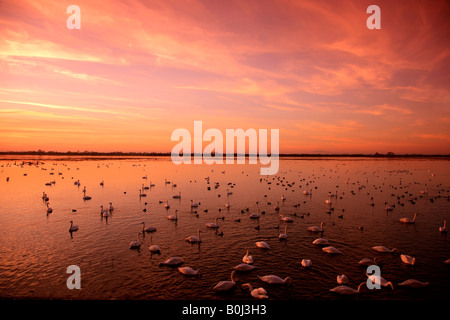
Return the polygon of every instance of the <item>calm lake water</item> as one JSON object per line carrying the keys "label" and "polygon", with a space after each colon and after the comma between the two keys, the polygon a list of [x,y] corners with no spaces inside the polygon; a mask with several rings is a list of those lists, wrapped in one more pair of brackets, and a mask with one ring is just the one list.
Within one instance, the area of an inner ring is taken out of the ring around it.
{"label": "calm lake water", "polygon": [[[3,157],[0,162],[0,297],[83,299],[250,299],[249,291],[240,287],[244,283],[266,288],[270,299],[440,299],[449,297],[450,266],[443,262],[450,258],[450,236],[438,231],[444,220],[450,221],[450,162],[446,159],[300,158],[281,159],[279,173],[274,176],[260,176],[259,165],[174,165],[168,157],[138,159],[63,157],[41,158],[39,165],[22,164],[28,157],[13,160]],[[357,264],[362,258],[382,259],[381,276],[394,284],[394,289],[369,290],[365,286],[359,296],[343,297],[328,290],[337,286],[336,275],[345,274],[349,279],[349,286],[356,289],[360,283],[366,281],[365,268]],[[218,295],[212,289],[219,281],[230,280],[231,269],[240,263],[248,248],[257,270],[236,274],[237,286],[233,292]],[[201,270],[202,277],[187,277],[174,268],[158,264],[173,256],[183,257],[184,265]],[[325,224],[322,237],[344,254],[329,255],[311,242],[322,235],[306,231],[308,227]],[[68,265],[78,265],[81,271],[81,290],[69,290],[66,285]],[[379,253],[370,248],[381,245],[416,258],[416,266],[405,265],[397,254]],[[141,250],[130,250],[129,245],[143,228],[141,222],[158,229],[142,238]],[[293,278],[292,286],[265,284],[257,276],[274,275]],[[407,289],[397,284],[408,279],[416,279],[431,284],[423,289]],[[111,201],[115,208],[109,218],[101,217],[100,206],[108,207]],[[197,234],[200,228],[201,245],[187,243],[184,238]],[[222,217],[218,231],[206,228],[205,223],[214,222],[216,217]],[[160,255],[149,252],[150,235],[153,243],[161,247]],[[404,217],[412,218],[418,212],[415,224],[404,225],[398,221]],[[43,191],[48,195],[53,212],[49,214],[42,198]],[[256,241],[266,241],[272,249],[265,251],[255,246]],[[306,270],[301,264],[301,259],[311,259],[312,267]],[[263,213],[259,219],[250,219],[249,215],[259,209]],[[278,236],[286,227],[288,239],[280,242]],[[144,190],[148,197],[138,197],[142,186],[156,185]],[[71,221],[80,228],[72,234],[68,231]],[[178,209],[178,222],[170,221],[166,217],[174,214]],[[279,214],[292,217],[293,222],[280,221]],[[190,199],[200,204],[198,208],[191,210]],[[392,211],[385,211],[385,203],[396,206]],[[83,200],[83,186],[91,200]],[[306,190],[312,190],[310,197],[302,193]],[[273,208],[278,202],[280,209],[279,213]],[[171,198],[181,192],[181,199]],[[171,209],[163,208],[167,200]],[[330,199],[329,192],[338,195]],[[419,193],[428,188],[428,194]],[[80,187],[74,184],[79,179]]]}

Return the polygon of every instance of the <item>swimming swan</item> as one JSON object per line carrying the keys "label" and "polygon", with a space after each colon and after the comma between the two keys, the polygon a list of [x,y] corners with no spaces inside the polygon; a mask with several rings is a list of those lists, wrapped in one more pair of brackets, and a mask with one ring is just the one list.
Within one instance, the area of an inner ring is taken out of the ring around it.
{"label": "swimming swan", "polygon": [[284,279],[281,278],[275,275],[268,275],[264,276],[258,276],[259,279],[270,284],[291,284],[292,282],[292,278],[288,277],[287,277]]}
{"label": "swimming swan", "polygon": [[339,294],[348,295],[353,295],[358,294],[362,291],[361,290],[362,285],[366,284],[366,282],[362,282],[358,287],[357,290],[356,290],[345,285],[342,285],[329,290],[332,292],[334,292]]}
{"label": "swimming swan", "polygon": [[235,282],[234,277],[236,272],[234,269],[231,273],[231,281],[221,281],[212,289],[217,292],[221,292],[228,291],[234,288],[236,283]]}
{"label": "swimming swan", "polygon": [[242,288],[248,288],[252,297],[259,299],[263,299],[268,298],[267,293],[267,291],[263,288],[262,287],[253,289],[252,285],[250,283],[246,283],[242,285]]}

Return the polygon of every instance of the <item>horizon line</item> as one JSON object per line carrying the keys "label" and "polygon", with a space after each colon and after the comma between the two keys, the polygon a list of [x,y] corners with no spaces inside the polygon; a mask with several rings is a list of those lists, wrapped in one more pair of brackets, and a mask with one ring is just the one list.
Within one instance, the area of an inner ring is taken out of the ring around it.
{"label": "horizon line", "polygon": [[[130,152],[114,151],[110,152],[88,151],[46,151],[38,149],[40,150],[28,151],[0,151],[0,155],[80,155],[103,156],[111,156],[115,155],[126,156],[171,156],[171,152]],[[291,153],[267,154],[263,156],[269,157],[273,156],[286,157],[301,157],[299,156],[308,157],[325,157],[329,156],[340,157],[450,157],[450,154],[430,154],[412,153],[396,154],[393,152],[381,153],[375,152],[377,153]],[[243,154],[233,153],[234,157],[240,156],[251,157],[255,157],[260,156],[257,154],[249,154],[247,153]],[[197,156],[208,157],[210,156],[196,153],[190,153],[182,156],[189,156],[193,157]],[[223,153],[222,158],[232,154]],[[215,153],[211,153],[214,157]],[[220,157],[219,153],[217,157]]]}

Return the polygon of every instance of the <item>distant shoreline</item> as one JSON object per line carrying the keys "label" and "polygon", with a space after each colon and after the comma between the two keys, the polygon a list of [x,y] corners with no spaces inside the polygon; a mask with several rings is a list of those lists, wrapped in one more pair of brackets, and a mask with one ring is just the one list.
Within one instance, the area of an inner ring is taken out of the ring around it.
{"label": "distant shoreline", "polygon": [[[6,151],[0,152],[0,156],[35,156],[39,157],[44,156],[63,156],[106,157],[164,157],[171,156],[170,152],[165,153],[147,152],[96,152],[90,151],[78,152],[72,152],[44,151],[38,150],[40,151]],[[445,155],[439,154],[434,154],[430,155],[426,154],[395,154],[391,152],[387,154],[326,154],[279,154],[279,158],[297,157],[322,158],[335,157],[372,158],[450,158],[450,154]],[[235,152],[234,157],[239,156]],[[249,154],[245,154],[245,157],[249,157]],[[195,154],[191,154],[191,156],[195,156]],[[250,156],[256,156],[255,154]],[[225,158],[226,154],[223,155]]]}

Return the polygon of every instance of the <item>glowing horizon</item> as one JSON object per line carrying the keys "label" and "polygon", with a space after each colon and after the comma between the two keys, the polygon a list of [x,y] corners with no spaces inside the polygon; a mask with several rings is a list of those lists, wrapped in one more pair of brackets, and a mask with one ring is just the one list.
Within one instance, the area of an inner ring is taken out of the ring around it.
{"label": "glowing horizon", "polygon": [[[400,154],[450,154],[450,96],[449,3],[444,1],[429,3],[418,1],[263,1],[141,1],[100,2],[4,1],[0,4],[0,62],[2,73],[0,80],[0,151],[26,151],[37,150],[68,151],[85,150],[101,152],[170,152],[175,143],[170,140],[172,131],[178,128],[193,130],[193,120],[203,120],[204,128],[231,129],[280,129],[280,154],[344,154],[369,154],[393,152]],[[369,30],[366,26],[366,7],[376,3],[381,9],[381,30]],[[81,9],[81,30],[68,30],[66,7],[76,3]]]}

